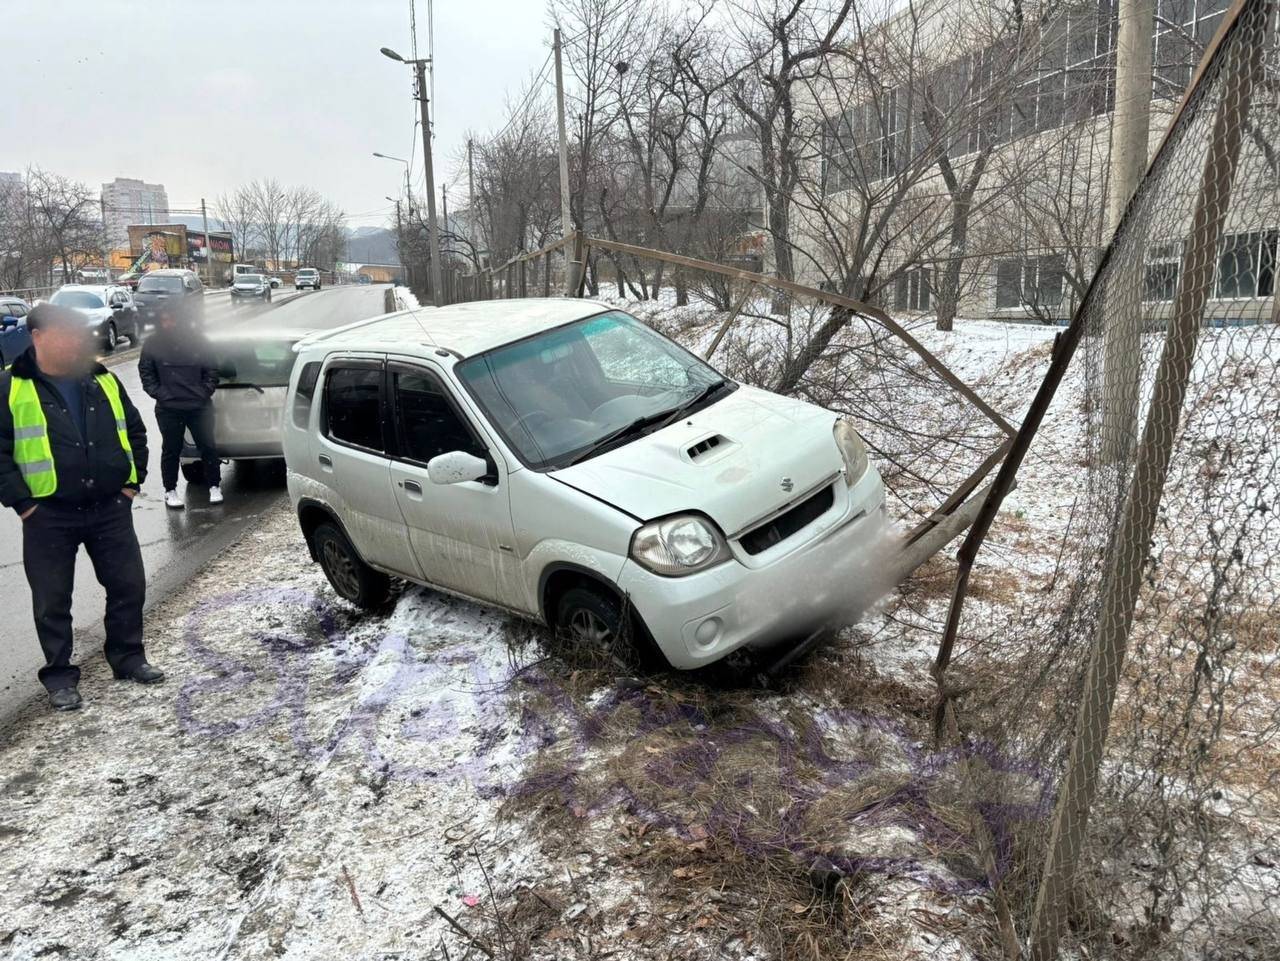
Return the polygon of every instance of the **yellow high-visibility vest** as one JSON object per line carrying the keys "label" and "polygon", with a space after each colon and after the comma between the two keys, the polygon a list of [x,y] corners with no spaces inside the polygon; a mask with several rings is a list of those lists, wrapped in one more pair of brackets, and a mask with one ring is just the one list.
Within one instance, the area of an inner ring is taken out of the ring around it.
{"label": "yellow high-visibility vest", "polygon": [[[51,496],[57,489],[57,475],[48,434],[48,426],[34,380],[12,376],[8,401],[13,420],[14,438],[14,458],[33,498],[39,498]],[[94,376],[96,381],[105,395],[114,416],[119,441],[130,462],[129,484],[137,484],[137,469],[127,431],[127,424],[118,383],[110,372]]]}

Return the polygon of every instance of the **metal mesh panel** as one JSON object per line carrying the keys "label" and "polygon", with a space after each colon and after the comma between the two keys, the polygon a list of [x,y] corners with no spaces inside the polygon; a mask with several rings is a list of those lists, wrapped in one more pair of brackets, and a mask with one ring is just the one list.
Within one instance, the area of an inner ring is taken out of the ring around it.
{"label": "metal mesh panel", "polygon": [[[1280,957],[1280,517],[1280,336],[1274,287],[1280,208],[1280,77],[1273,2],[1237,4],[1125,216],[1077,318],[1078,345],[1056,401],[1018,476],[1019,498],[1066,501],[1056,543],[1033,553],[1058,558],[1053,568],[1016,571],[1035,585],[1017,608],[971,603],[964,612],[948,682],[974,688],[957,702],[967,732],[1046,770],[1059,786],[1053,815],[1010,832],[994,827],[1002,858],[998,886],[1034,959],[1051,959],[1061,946],[1117,957]],[[1004,564],[1020,561],[1007,516],[991,529]],[[981,791],[996,806],[1022,800],[992,777]]]}

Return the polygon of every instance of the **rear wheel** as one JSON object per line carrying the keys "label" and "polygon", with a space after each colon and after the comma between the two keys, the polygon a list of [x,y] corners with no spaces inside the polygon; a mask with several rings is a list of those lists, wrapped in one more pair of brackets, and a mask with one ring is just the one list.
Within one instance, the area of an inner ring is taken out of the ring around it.
{"label": "rear wheel", "polygon": [[343,532],[333,524],[323,523],[314,530],[311,537],[315,552],[330,584],[339,595],[362,609],[377,609],[387,601],[391,580],[386,575],[374,570],[364,563]]}

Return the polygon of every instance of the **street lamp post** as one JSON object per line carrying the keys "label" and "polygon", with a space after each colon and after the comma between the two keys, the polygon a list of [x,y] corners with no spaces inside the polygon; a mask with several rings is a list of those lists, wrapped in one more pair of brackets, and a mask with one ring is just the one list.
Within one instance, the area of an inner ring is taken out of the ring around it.
{"label": "street lamp post", "polygon": [[375,151],[372,155],[377,158],[390,160],[403,164],[405,168],[404,173],[404,183],[405,193],[407,200],[409,217],[412,217],[413,209],[412,196],[410,180],[410,162],[405,159],[385,154]]}
{"label": "street lamp post", "polygon": [[414,68],[417,82],[417,99],[420,105],[424,152],[424,170],[426,182],[431,286],[431,294],[434,306],[442,306],[442,289],[439,235],[436,212],[430,126],[426,77],[426,65],[428,61],[424,59],[407,60],[391,49],[384,47],[380,49],[384,56]]}

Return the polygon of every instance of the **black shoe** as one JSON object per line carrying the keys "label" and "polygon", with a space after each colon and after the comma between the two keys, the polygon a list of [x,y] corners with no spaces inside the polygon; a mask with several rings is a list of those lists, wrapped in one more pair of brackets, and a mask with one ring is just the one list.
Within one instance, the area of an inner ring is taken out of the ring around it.
{"label": "black shoe", "polygon": [[82,705],[82,699],[75,686],[59,689],[49,692],[49,701],[52,708],[57,711],[70,711],[79,709]]}
{"label": "black shoe", "polygon": [[113,671],[116,680],[128,680],[143,684],[154,684],[162,682],[165,677],[164,672],[145,662],[142,662],[134,668],[128,671]]}

